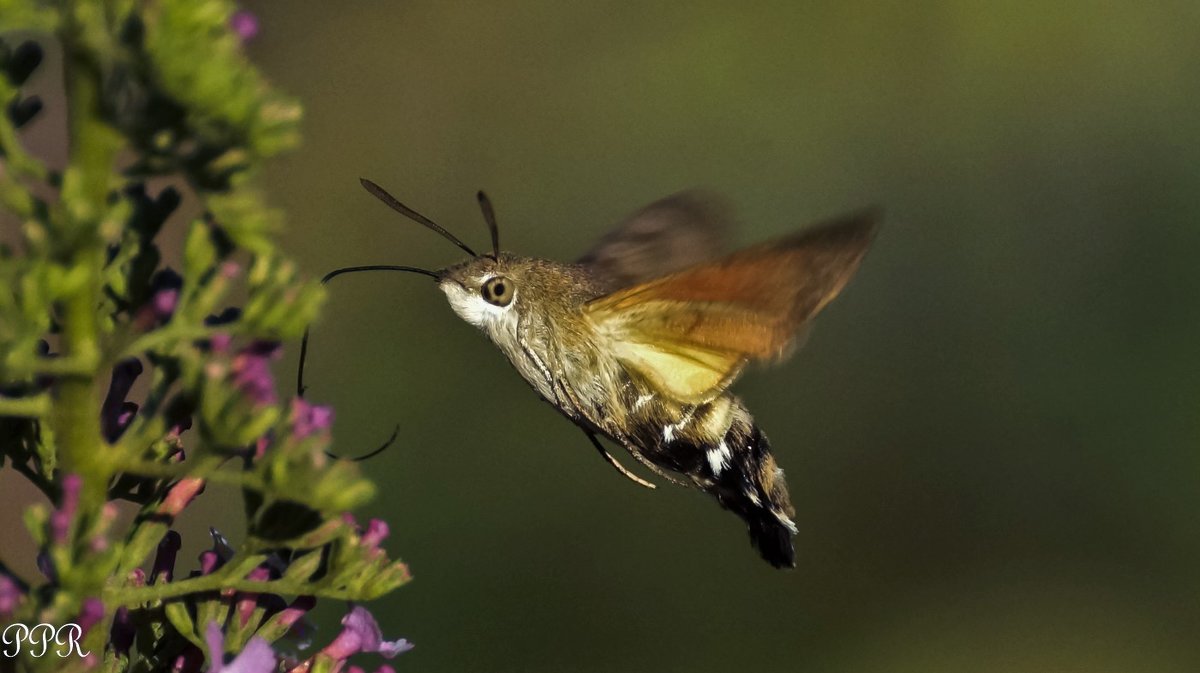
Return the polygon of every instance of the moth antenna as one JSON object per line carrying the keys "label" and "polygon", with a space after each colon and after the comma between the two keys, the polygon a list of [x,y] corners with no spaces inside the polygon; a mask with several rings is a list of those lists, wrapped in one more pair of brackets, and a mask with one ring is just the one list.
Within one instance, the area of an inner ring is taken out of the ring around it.
{"label": "moth antenna", "polygon": [[492,203],[484,191],[480,190],[477,194],[477,198],[490,233],[493,250],[493,258],[498,260],[500,251],[498,227]]}
{"label": "moth antenna", "polygon": [[[395,265],[365,265],[339,268],[329,272],[321,280],[322,286],[342,274],[373,271],[387,271],[410,272],[428,276],[436,279],[439,275],[429,270],[415,267]],[[304,372],[308,349],[311,326],[307,326],[302,338],[297,373],[296,396],[303,399],[306,389],[304,382]],[[349,459],[357,462],[371,458],[381,453],[394,443],[398,435],[400,424],[396,424],[390,436],[381,446],[363,455]],[[327,451],[326,454],[335,459],[341,459],[340,456]]]}
{"label": "moth antenna", "polygon": [[[388,448],[394,443],[398,436],[400,425],[396,423],[389,438],[382,443],[379,447],[365,454],[352,458],[348,458],[353,462],[361,462],[374,457],[380,454]],[[338,456],[326,451],[326,454],[338,460]]]}
{"label": "moth antenna", "polygon": [[393,271],[412,272],[428,276],[437,279],[439,274],[430,270],[417,267],[398,265],[363,265],[361,266],[343,267],[329,272],[322,278],[321,283],[326,284],[332,279],[340,275],[347,273],[367,271]]}
{"label": "moth antenna", "polygon": [[473,257],[480,256],[463,242],[441,226],[402,203],[377,184],[365,178],[360,178],[360,182],[365,189],[374,196],[396,211],[414,221],[438,233],[445,238],[450,241]]}

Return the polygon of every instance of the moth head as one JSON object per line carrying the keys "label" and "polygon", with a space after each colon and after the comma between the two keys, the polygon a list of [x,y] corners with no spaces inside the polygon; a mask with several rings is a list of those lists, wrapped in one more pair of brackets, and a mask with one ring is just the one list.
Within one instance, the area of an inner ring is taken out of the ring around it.
{"label": "moth head", "polygon": [[524,270],[518,260],[506,253],[495,257],[488,255],[476,257],[438,273],[438,286],[446,296],[452,308],[463,320],[484,330],[495,338],[501,332],[515,333],[517,315],[522,304]]}

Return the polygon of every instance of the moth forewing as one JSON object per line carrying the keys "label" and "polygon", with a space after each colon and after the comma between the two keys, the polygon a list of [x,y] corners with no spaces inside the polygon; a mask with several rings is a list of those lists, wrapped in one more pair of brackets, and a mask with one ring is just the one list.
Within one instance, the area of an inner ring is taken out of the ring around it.
{"label": "moth forewing", "polygon": [[694,189],[677,193],[654,202],[627,218],[599,240],[591,249],[577,260],[578,264],[587,268],[590,275],[611,290],[632,285],[665,275],[714,258],[721,254],[731,221],[731,209],[723,199],[707,191]]}
{"label": "moth forewing", "polygon": [[802,326],[841,291],[865,254],[876,228],[877,214],[869,211],[754,247],[594,299],[583,308],[599,334],[614,339],[613,349],[624,362],[668,394],[691,403],[721,391],[734,379],[746,360],[777,361],[788,355]]}

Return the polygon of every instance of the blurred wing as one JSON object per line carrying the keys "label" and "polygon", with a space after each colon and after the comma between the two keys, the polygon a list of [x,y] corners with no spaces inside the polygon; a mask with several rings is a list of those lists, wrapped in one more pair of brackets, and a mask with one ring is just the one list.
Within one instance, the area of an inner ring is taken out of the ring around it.
{"label": "blurred wing", "polygon": [[678,193],[651,204],[628,218],[605,236],[576,263],[587,266],[609,290],[625,287],[671,273],[708,260],[720,254],[730,219],[728,207],[717,197],[707,192],[692,190]]}
{"label": "blurred wing", "polygon": [[609,338],[616,358],[662,391],[687,404],[710,400],[732,382],[747,361],[777,361],[787,356],[801,327],[839,293],[856,270],[873,237],[879,215],[873,211],[860,213],[745,250],[595,299],[584,306],[598,333]]}

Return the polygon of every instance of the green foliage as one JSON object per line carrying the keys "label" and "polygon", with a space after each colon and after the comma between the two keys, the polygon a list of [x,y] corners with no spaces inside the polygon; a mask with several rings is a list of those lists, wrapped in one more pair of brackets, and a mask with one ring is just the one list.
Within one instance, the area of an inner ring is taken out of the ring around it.
{"label": "green foliage", "polygon": [[226,3],[167,0],[153,4],[145,14],[144,39],[145,52],[153,68],[150,77],[161,90],[180,104],[189,137],[216,150],[226,170],[233,170],[291,147],[298,141],[295,125],[300,111],[294,103],[270,89],[255,70],[245,67],[238,38],[228,29],[233,7]]}
{"label": "green foliage", "polygon": [[[85,622],[97,609],[83,648],[101,654],[105,671],[143,671],[203,660],[205,627],[226,624],[225,649],[235,651],[255,636],[272,641],[283,636],[303,609],[281,612],[269,599],[276,595],[368,600],[405,583],[408,570],[379,550],[380,531],[362,533],[344,513],[370,499],[375,489],[353,465],[328,458],[330,412],[298,400],[278,400],[268,368],[279,343],[299,337],[321,308],[321,285],[299,279],[295,266],[276,250],[273,240],[282,219],[250,184],[262,161],[297,143],[298,106],[272,89],[246,59],[230,21],[234,6],[222,0],[180,0],[49,3],[0,0],[0,30],[42,35],[62,46],[68,97],[69,164],[59,173],[22,149],[19,132],[42,108],[21,90],[42,58],[38,44],[0,42],[0,161],[0,203],[20,226],[18,246],[0,249],[0,468],[17,470],[43,491],[55,507],[34,506],[25,514],[28,530],[42,551],[45,578],[17,580],[0,562],[0,586],[17,604],[0,622]],[[228,483],[243,493],[249,533],[235,549],[218,537],[198,576],[174,578],[175,518],[210,483]],[[171,261],[157,243],[163,231],[186,226],[182,259]],[[140,511],[126,530],[114,530],[114,500],[133,501]],[[189,223],[180,216],[181,189],[191,192],[201,210]],[[61,669],[63,659],[22,658],[17,664],[31,670]],[[133,380],[145,372],[151,381],[139,405],[127,399]],[[245,296],[241,309],[232,307],[234,296]],[[152,558],[156,574],[144,575]]]}

